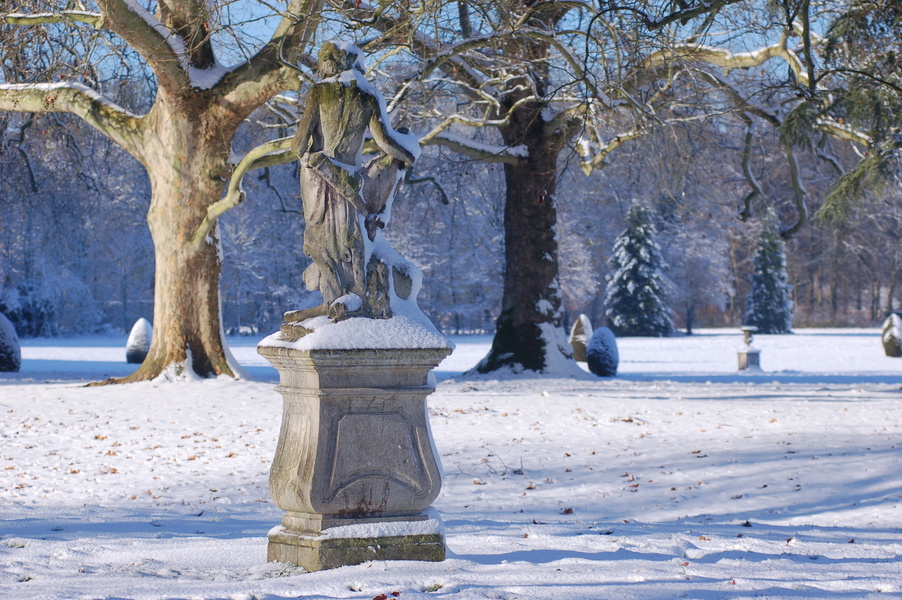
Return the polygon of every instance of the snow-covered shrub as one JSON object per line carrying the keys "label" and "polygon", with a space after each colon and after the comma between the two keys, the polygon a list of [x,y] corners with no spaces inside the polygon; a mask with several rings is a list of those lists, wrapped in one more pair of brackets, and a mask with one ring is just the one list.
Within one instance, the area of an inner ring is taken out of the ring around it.
{"label": "snow-covered shrub", "polygon": [[572,328],[569,340],[573,353],[573,359],[576,361],[586,361],[587,346],[593,330],[590,320],[585,314],[580,314]]}
{"label": "snow-covered shrub", "polygon": [[885,353],[887,357],[902,357],[902,318],[897,314],[893,313],[884,321],[882,329],[882,340]]}
{"label": "snow-covered shrub", "polygon": [[0,312],[0,372],[18,372],[21,365],[21,351],[18,336],[11,322]]}
{"label": "snow-covered shrub", "polygon": [[144,318],[139,318],[132,328],[127,341],[126,348],[126,359],[128,363],[139,364],[143,362],[150,348],[152,337],[152,327],[148,320]]}
{"label": "snow-covered shrub", "polygon": [[607,324],[617,336],[665,336],[673,331],[672,311],[667,302],[667,281],[662,272],[666,267],[660,248],[655,240],[655,231],[651,221],[649,211],[639,203],[634,203],[627,213],[627,228],[615,241],[610,262],[612,270],[607,279],[607,288],[604,301]]}
{"label": "snow-covered shrub", "polygon": [[762,230],[759,240],[757,252],[754,259],[754,268],[751,278],[751,290],[747,297],[743,324],[757,327],[758,334],[779,334],[791,332],[794,305],[790,295],[793,287],[787,283],[787,279],[784,242],[780,239],[775,220],[771,220]]}
{"label": "snow-covered shrub", "polygon": [[590,371],[594,374],[603,377],[610,377],[616,375],[619,364],[619,354],[614,333],[608,327],[600,327],[594,331],[587,348],[587,365]]}

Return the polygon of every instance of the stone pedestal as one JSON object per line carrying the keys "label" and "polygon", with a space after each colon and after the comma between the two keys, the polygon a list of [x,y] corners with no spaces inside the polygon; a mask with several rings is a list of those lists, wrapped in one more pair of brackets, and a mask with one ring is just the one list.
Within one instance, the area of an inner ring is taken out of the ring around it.
{"label": "stone pedestal", "polygon": [[753,334],[757,331],[757,327],[751,326],[744,326],[740,328],[743,334],[743,345],[738,351],[738,368],[740,371],[749,370],[760,370],[760,351],[752,346],[753,338]]}
{"label": "stone pedestal", "polygon": [[760,369],[760,350],[752,348],[743,348],[738,351],[738,370]]}
{"label": "stone pedestal", "polygon": [[257,349],[280,373],[279,391],[284,399],[282,424],[270,478],[270,491],[275,504],[286,511],[281,524],[269,533],[268,560],[294,563],[310,571],[375,560],[443,560],[445,555],[444,537],[438,516],[424,513],[440,492],[441,472],[428,424],[425,399],[434,389],[429,372],[450,353],[450,348],[300,349],[289,343],[280,344],[277,333],[276,343],[263,342]]}

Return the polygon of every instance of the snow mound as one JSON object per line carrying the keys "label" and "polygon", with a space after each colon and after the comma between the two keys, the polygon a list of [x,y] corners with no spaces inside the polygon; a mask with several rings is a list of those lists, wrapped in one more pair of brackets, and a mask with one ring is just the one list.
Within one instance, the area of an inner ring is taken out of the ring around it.
{"label": "snow mound", "polygon": [[139,364],[143,362],[150,348],[153,330],[149,321],[144,318],[139,318],[135,323],[132,328],[126,343],[126,359],[128,363]]}
{"label": "snow mound", "polygon": [[897,314],[893,313],[884,321],[882,329],[882,340],[884,349],[886,356],[893,357],[902,357],[902,318]]}
{"label": "snow mound", "polygon": [[586,354],[589,341],[593,332],[593,328],[589,319],[585,314],[580,314],[578,318],[572,327],[569,341],[573,351],[573,359],[580,362],[586,361]]}
{"label": "snow mound", "polygon": [[21,350],[19,340],[14,327],[10,321],[0,312],[0,372],[18,372],[21,365]]}

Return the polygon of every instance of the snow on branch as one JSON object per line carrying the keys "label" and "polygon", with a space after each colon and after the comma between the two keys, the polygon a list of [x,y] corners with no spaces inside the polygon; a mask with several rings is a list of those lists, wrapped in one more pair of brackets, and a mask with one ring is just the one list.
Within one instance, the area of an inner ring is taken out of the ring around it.
{"label": "snow on branch", "polygon": [[189,83],[187,74],[183,68],[183,62],[186,51],[183,41],[171,32],[136,0],[98,0],[99,5],[106,16],[108,27],[127,43],[144,58],[157,76],[160,86],[175,90],[182,88]]}
{"label": "snow on branch", "polygon": [[103,29],[105,25],[105,18],[102,14],[85,11],[67,10],[54,13],[40,13],[32,14],[10,13],[5,15],[3,19],[7,24],[28,26],[55,23],[66,21],[81,22],[89,25],[96,29]]}
{"label": "snow on branch", "polygon": [[789,64],[800,83],[806,84],[807,76],[799,58],[786,46],[787,37],[785,34],[778,43],[747,52],[734,52],[724,48],[720,48],[699,44],[689,44],[679,45],[673,48],[660,50],[650,55],[644,62],[648,65],[679,60],[694,60],[722,68],[726,74],[735,69],[746,69],[760,66],[772,58],[779,57],[784,58]]}
{"label": "snow on branch", "polygon": [[608,155],[626,142],[640,138],[649,131],[648,127],[641,126],[632,130],[621,133],[615,136],[608,141],[603,143],[599,139],[593,140],[582,138],[578,143],[577,148],[582,160],[581,164],[581,168],[586,176],[591,175],[595,169],[602,168],[605,164],[605,160]]}
{"label": "snow on branch", "polygon": [[849,125],[840,123],[832,119],[822,118],[817,119],[815,125],[817,129],[835,138],[859,144],[868,147],[872,146],[874,142],[873,138],[861,131],[853,129]]}
{"label": "snow on branch", "polygon": [[30,84],[0,84],[0,110],[37,113],[64,112],[74,114],[114,141],[140,160],[140,138],[144,136],[141,124],[141,117],[114,103],[87,86],[73,82]]}
{"label": "snow on branch", "polygon": [[291,0],[281,14],[281,18],[269,41],[244,63],[237,66],[219,84],[224,100],[238,112],[248,114],[279,92],[297,88],[297,77],[307,81],[312,78],[305,68],[311,71],[315,69],[315,60],[304,52],[313,41],[322,17],[323,0]]}
{"label": "snow on branch", "polygon": [[422,145],[437,145],[445,147],[470,158],[485,162],[516,164],[527,155],[527,148],[522,145],[512,147],[499,145],[486,144],[449,132],[441,132],[420,139]]}

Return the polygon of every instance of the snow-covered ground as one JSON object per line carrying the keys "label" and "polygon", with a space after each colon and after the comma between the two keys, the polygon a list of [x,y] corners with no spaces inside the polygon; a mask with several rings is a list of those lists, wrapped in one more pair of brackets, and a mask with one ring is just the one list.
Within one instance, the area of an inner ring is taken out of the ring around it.
{"label": "snow-covered ground", "polygon": [[433,433],[445,469],[444,488],[434,506],[445,520],[449,558],[441,563],[377,562],[314,573],[265,561],[267,531],[279,522],[280,510],[268,501],[267,478],[279,425],[282,398],[272,389],[276,373],[254,352],[255,339],[231,339],[234,354],[257,381],[209,381],[84,388],[83,381],[127,374],[134,368],[124,362],[125,337],[24,341],[22,373],[0,376],[0,598],[46,599],[141,598],[175,599],[400,598],[539,600],[774,598],[876,598],[902,595],[902,410],[902,360],[884,357],[878,330],[802,330],[793,335],[756,337],[764,372],[749,375],[736,373],[737,330],[711,330],[692,337],[618,340],[622,371],[618,378],[466,380],[459,375],[487,352],[489,337],[456,338],[457,350],[438,370],[439,388],[428,400]]}

